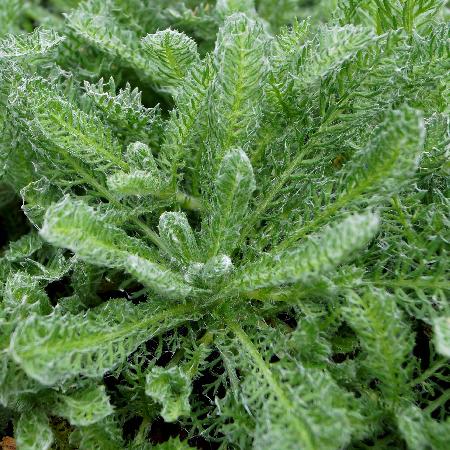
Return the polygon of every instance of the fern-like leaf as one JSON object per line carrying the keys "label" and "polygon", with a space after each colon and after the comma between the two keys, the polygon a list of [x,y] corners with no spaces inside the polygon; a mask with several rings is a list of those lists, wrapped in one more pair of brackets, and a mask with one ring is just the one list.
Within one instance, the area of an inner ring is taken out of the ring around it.
{"label": "fern-like leaf", "polygon": [[127,356],[145,341],[189,319],[194,318],[196,314],[191,305],[181,305],[166,309],[156,307],[151,304],[145,304],[135,307],[125,301],[112,300],[86,314],[74,315],[55,314],[41,318],[33,315],[18,325],[11,339],[11,353],[14,359],[28,375],[46,385],[53,385],[81,374],[94,379],[100,377],[126,360]]}
{"label": "fern-like leaf", "polygon": [[52,413],[67,419],[72,426],[89,426],[102,420],[113,413],[113,409],[108,397],[103,386],[97,386],[93,384],[77,390],[69,394],[58,394]]}
{"label": "fern-like leaf", "polygon": [[40,410],[32,410],[21,415],[16,427],[16,439],[18,448],[26,450],[46,450],[50,449],[54,439],[46,414]]}
{"label": "fern-like leaf", "polygon": [[147,35],[142,41],[143,48],[155,73],[155,77],[161,90],[174,93],[181,83],[188,72],[191,66],[199,61],[196,42],[183,33],[168,29],[151,35]]}
{"label": "fern-like leaf", "polygon": [[309,283],[315,280],[322,274],[326,273],[340,264],[347,261],[355,251],[365,245],[375,234],[379,226],[379,219],[376,214],[369,212],[361,215],[351,215],[334,225],[327,227],[313,239],[309,240],[300,246],[277,254],[266,254],[261,260],[248,264],[241,269],[231,284],[231,288],[246,293],[259,289],[297,282]]}
{"label": "fern-like leaf", "polygon": [[220,253],[231,254],[235,247],[238,241],[239,233],[246,215],[250,199],[255,188],[255,181],[252,166],[246,154],[240,149],[235,149],[225,154],[221,163],[214,186],[214,204],[211,216],[203,232],[205,233],[208,245],[207,253],[208,257],[213,257]]}
{"label": "fern-like leaf", "polygon": [[9,35],[3,38],[0,42],[0,58],[4,60],[43,56],[44,55],[59,45],[65,38],[54,31],[41,28],[37,28],[31,34],[19,34]]}
{"label": "fern-like leaf", "polygon": [[181,416],[188,415],[190,411],[189,396],[191,393],[192,387],[190,377],[179,367],[172,367],[167,369],[155,366],[146,376],[146,386],[145,390],[146,394],[156,401],[163,404],[161,414],[165,421],[170,422],[176,421]]}
{"label": "fern-like leaf", "polygon": [[137,279],[160,294],[175,298],[183,298],[195,292],[194,288],[185,283],[181,277],[156,261],[154,252],[142,242],[129,236],[122,230],[108,223],[92,208],[82,202],[72,200],[68,196],[64,200],[48,209],[45,218],[40,234],[48,241],[55,245],[71,249],[82,259],[92,264],[121,269],[135,275]]}

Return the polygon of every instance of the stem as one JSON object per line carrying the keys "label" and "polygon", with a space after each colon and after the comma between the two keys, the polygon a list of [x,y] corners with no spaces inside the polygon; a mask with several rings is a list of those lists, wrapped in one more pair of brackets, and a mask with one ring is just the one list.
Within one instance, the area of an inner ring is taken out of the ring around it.
{"label": "stem", "polygon": [[447,364],[447,359],[443,358],[436,363],[425,371],[418,377],[411,381],[410,385],[413,387],[423,382],[427,379],[432,376],[442,367]]}
{"label": "stem", "polygon": [[446,401],[450,400],[450,389],[444,392],[439,398],[431,402],[424,410],[424,412],[429,413],[431,413],[441,406],[446,403]]}
{"label": "stem", "polygon": [[142,444],[146,442],[147,438],[148,429],[151,423],[151,422],[150,418],[144,417],[140,426],[137,433],[134,441],[138,444]]}

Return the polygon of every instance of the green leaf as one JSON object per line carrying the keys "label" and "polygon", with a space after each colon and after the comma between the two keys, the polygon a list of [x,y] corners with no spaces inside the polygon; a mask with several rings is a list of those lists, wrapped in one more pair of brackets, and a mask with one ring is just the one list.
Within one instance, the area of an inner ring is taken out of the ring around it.
{"label": "green leaf", "polygon": [[126,172],[117,172],[109,176],[107,180],[108,188],[113,192],[125,197],[128,196],[147,196],[159,193],[163,184],[159,172],[154,173],[141,170],[135,170],[128,173]]}
{"label": "green leaf", "polygon": [[136,88],[132,89],[128,82],[123,89],[119,89],[116,94],[116,85],[112,76],[106,84],[102,79],[95,84],[84,81],[84,87],[85,93],[88,98],[92,100],[95,105],[104,115],[107,121],[118,127],[120,131],[128,136],[138,134],[138,132],[148,133],[157,120],[159,109],[155,108],[150,109],[142,106],[142,93]]}
{"label": "green leaf", "polygon": [[22,450],[49,450],[53,442],[53,434],[48,422],[47,416],[43,411],[37,410],[33,410],[28,412],[23,413],[18,421],[15,432],[17,447]]}
{"label": "green leaf", "polygon": [[233,13],[240,12],[245,13],[249,15],[255,15],[255,0],[218,0],[216,7],[219,14],[225,18]]}
{"label": "green leaf", "polygon": [[48,386],[53,385],[80,375],[90,378],[99,378],[125,361],[127,357],[142,343],[180,324],[186,320],[196,317],[196,312],[190,304],[174,306],[166,309],[149,303],[135,306],[124,300],[112,300],[83,314],[76,315],[55,313],[47,317],[32,316],[18,324],[11,339],[11,353],[14,359],[30,377]]}
{"label": "green leaf", "polygon": [[182,416],[188,415],[190,411],[189,397],[192,390],[191,379],[182,368],[175,366],[168,368],[154,366],[146,377],[145,393],[155,401],[163,405],[161,414],[166,422],[173,422]]}
{"label": "green leaf", "polygon": [[113,413],[113,409],[105,390],[105,386],[98,386],[94,384],[78,390],[70,394],[58,394],[57,401],[53,409],[53,413],[67,419],[71,425],[78,426],[87,426],[98,422]]}
{"label": "green leaf", "polygon": [[339,211],[359,203],[378,203],[389,198],[409,183],[416,172],[423,149],[424,139],[424,125],[421,113],[406,107],[400,110],[389,111],[384,121],[380,125],[367,145],[357,152],[348,164],[342,169],[341,174],[334,188],[333,201],[329,201],[316,215],[314,219],[299,228],[280,245],[278,249],[285,248],[290,245],[327,220]]}
{"label": "green leaf", "polygon": [[[372,31],[360,26],[355,26],[347,23],[345,26],[325,26],[321,27],[312,39],[308,41],[302,46],[297,47],[296,73],[294,76],[294,91],[302,91],[308,96],[307,90],[320,83],[324,79],[337,74],[341,68],[354,59],[363,51],[376,42],[376,37]],[[291,62],[288,58],[285,62]]]}
{"label": "green leaf", "polygon": [[211,258],[202,266],[200,274],[201,280],[207,285],[215,285],[221,283],[225,278],[230,276],[234,268],[233,264],[229,256],[225,255],[218,255]]}
{"label": "green leaf", "polygon": [[157,33],[148,35],[142,40],[142,44],[144,51],[149,58],[148,63],[153,67],[156,82],[162,91],[166,91],[173,94],[181,84],[188,71],[192,65],[199,62],[199,57],[197,51],[197,44],[190,38],[184,34],[174,30],[168,29]]}
{"label": "green leaf", "polygon": [[173,299],[180,300],[190,296],[195,296],[205,292],[186,283],[182,277],[176,273],[172,272],[168,269],[138,256],[130,255],[125,263],[128,272],[134,276],[138,281],[145,285],[150,287],[161,295]]}
{"label": "green leaf", "polygon": [[154,447],[155,450],[189,450],[195,448],[190,446],[189,445],[186,441],[182,441],[177,437],[173,438],[173,437],[169,439],[169,440],[155,446]]}
{"label": "green leaf", "polygon": [[[223,449],[300,450],[374,449],[447,450],[449,432],[448,308],[449,178],[449,16],[443,0],[0,0],[0,433],[20,439],[20,420],[32,448],[95,450],[148,450],[213,446]],[[180,429],[180,439],[170,439],[171,431]]]}
{"label": "green leaf", "polygon": [[404,1],[392,0],[380,2],[371,2],[359,1],[355,2],[347,0],[339,3],[339,8],[343,13],[346,21],[362,21],[370,25],[377,30],[379,34],[393,29],[404,28],[410,35],[413,29],[420,30],[427,29],[426,27],[432,22],[439,13],[445,2],[440,0],[431,0],[433,1],[422,0]]}
{"label": "green leaf", "polygon": [[137,169],[149,172],[156,177],[159,172],[159,170],[151,150],[149,146],[141,142],[134,142],[127,146],[125,154],[125,158],[129,164]]}
{"label": "green leaf", "polygon": [[0,61],[4,59],[12,59],[30,57],[43,56],[51,50],[59,45],[65,38],[54,31],[41,28],[37,28],[32,33],[26,34],[12,34],[5,37],[0,41]]}
{"label": "green leaf", "polygon": [[12,242],[9,247],[7,251],[3,255],[8,261],[13,262],[17,262],[28,257],[29,257],[42,248],[43,242],[42,240],[36,232],[32,232],[23,236],[16,241]]}
{"label": "green leaf", "polygon": [[131,167],[137,168],[127,172],[122,171],[114,173],[107,178],[108,189],[122,196],[128,196],[132,195],[141,196],[157,194],[165,187],[165,183],[150,148],[146,144],[139,142],[134,142],[128,146],[125,154],[125,158]]}
{"label": "green leaf", "polygon": [[[0,357],[0,404],[21,411],[26,411],[26,406],[24,409],[24,399],[28,398],[30,395],[34,395],[42,392],[46,387],[31,378],[22,370],[20,366],[11,359],[8,354],[3,352],[7,349],[2,349],[3,353]],[[5,325],[0,319],[0,323],[3,332],[11,333],[13,329],[12,323]],[[3,338],[0,334],[0,345],[4,346]],[[6,344],[9,345],[9,340],[10,336],[8,335]]]}
{"label": "green leaf", "polygon": [[135,276],[138,280],[162,295],[178,298],[184,298],[194,292],[193,288],[184,282],[180,276],[158,263],[154,262],[155,255],[145,244],[137,239],[130,237],[122,230],[106,222],[94,209],[83,202],[70,199],[66,197],[63,201],[49,208],[45,216],[44,224],[40,232],[42,237],[54,245],[71,249],[79,257],[85,261],[95,265],[121,269]]}
{"label": "green leaf", "polygon": [[205,229],[203,231],[208,246],[207,251],[208,257],[213,257],[220,253],[229,254],[233,251],[238,241],[240,231],[247,213],[249,203],[255,187],[255,181],[252,167],[250,162],[244,151],[240,149],[235,149],[225,154],[220,166],[214,185],[214,203],[212,212]]}
{"label": "green leaf", "polygon": [[236,289],[241,292],[247,292],[268,287],[283,285],[287,283],[313,283],[320,275],[329,272],[339,265],[350,260],[354,253],[365,245],[373,238],[379,227],[379,217],[370,211],[363,214],[351,215],[337,223],[326,227],[315,236],[296,248],[289,249],[279,253],[264,255],[261,260],[244,266],[238,273],[230,285],[230,289]]}
{"label": "green leaf", "polygon": [[164,136],[159,160],[165,172],[171,175],[170,182],[176,184],[180,175],[178,171],[185,166],[189,167],[189,160],[194,156],[199,159],[200,152],[197,142],[199,133],[204,133],[203,121],[208,100],[208,89],[213,79],[213,70],[210,58],[206,57],[200,64],[194,65],[184,79],[183,88],[178,90],[175,97],[176,108],[172,110],[164,128]]}
{"label": "green leaf", "polygon": [[6,34],[9,33],[16,32],[19,26],[20,20],[23,14],[25,3],[23,0],[4,0],[2,3],[2,7],[0,11],[0,37],[2,37]]}
{"label": "green leaf", "polygon": [[24,272],[17,271],[9,276],[5,284],[3,295],[3,305],[5,309],[14,319],[18,319],[22,317],[26,317],[33,313],[41,315],[45,315],[50,313],[52,309],[49,298],[37,279]]}
{"label": "green leaf", "polygon": [[24,128],[25,135],[45,157],[59,159],[65,154],[78,159],[98,170],[101,168],[106,171],[112,168],[128,169],[127,164],[123,160],[121,146],[108,127],[104,125],[98,117],[84,112],[72,102],[57,93],[47,80],[40,78],[26,79],[12,98],[10,98],[10,105],[16,107],[21,112],[19,121]]}
{"label": "green leaf", "polygon": [[122,230],[108,223],[91,207],[82,201],[73,199],[67,196],[63,200],[47,209],[43,226],[39,234],[46,240],[57,246],[68,248],[84,260],[92,264],[110,267],[121,267],[125,259],[131,254],[147,256],[151,253],[150,249],[142,242],[137,239],[130,237]]}
{"label": "green leaf", "polygon": [[[250,438],[245,444],[269,450],[299,448],[312,450],[344,448],[350,442],[353,427],[357,429],[359,420],[358,413],[354,414],[352,409],[356,406],[352,397],[347,391],[339,386],[327,370],[303,366],[294,356],[285,340],[286,335],[263,323],[258,323],[255,330],[250,328],[248,333],[236,322],[226,319],[228,327],[236,337],[228,343],[226,336],[219,336],[217,340],[230,378],[233,370],[238,369],[239,377],[236,381],[234,392],[229,390],[226,398],[219,404],[221,413],[226,421],[229,410],[235,419],[225,425],[223,431],[230,435],[234,432],[243,439]],[[244,438],[239,432],[243,426],[247,430]]]}
{"label": "green leaf", "polygon": [[264,89],[264,84],[267,71],[266,48],[268,40],[264,33],[261,24],[240,13],[236,13],[227,18],[223,26],[219,31],[214,52],[214,65],[217,75],[214,85],[213,97],[214,101],[211,106],[211,119],[210,132],[219,147],[217,155],[212,155],[215,168],[225,152],[238,145],[244,148],[254,135],[260,121],[262,104],[261,99]]}
{"label": "green leaf", "polygon": [[83,2],[79,8],[73,10],[67,17],[67,25],[77,36],[92,46],[98,49],[111,58],[115,59],[120,62],[126,67],[131,67],[140,72],[144,78],[152,79],[153,73],[153,68],[147,61],[139,44],[139,38],[135,30],[128,29],[113,15],[117,8],[114,1],[110,0],[94,1]]}
{"label": "green leaf", "polygon": [[447,437],[450,430],[450,420],[440,421],[434,420],[424,411],[414,405],[410,405],[398,411],[398,415],[397,420],[400,433],[405,440],[409,449],[416,450],[425,450],[430,448],[438,450],[443,450],[447,447],[448,441]]}
{"label": "green leaf", "polygon": [[23,202],[22,210],[33,225],[41,228],[46,209],[52,204],[63,198],[63,194],[62,190],[55,186],[45,177],[44,177],[32,182],[23,188],[20,192]]}
{"label": "green leaf", "polygon": [[404,437],[408,445],[408,448],[415,450],[424,450],[428,447],[429,439],[425,426],[425,418],[421,410],[413,405],[408,408],[406,408],[401,411],[397,419],[400,432]]}
{"label": "green leaf", "polygon": [[348,164],[344,167],[339,187],[341,198],[337,201],[341,203],[348,203],[350,198],[354,199],[360,195],[368,193],[376,196],[389,194],[391,195],[399,190],[410,181],[417,169],[423,148],[425,134],[425,130],[422,116],[420,112],[409,108],[398,110],[389,111],[384,121],[379,127],[366,147],[357,152]]}
{"label": "green leaf", "polygon": [[409,327],[405,322],[402,312],[398,307],[395,301],[395,297],[382,290],[368,290],[361,295],[354,293],[349,293],[347,297],[348,305],[344,310],[344,314],[350,325],[356,332],[362,348],[365,353],[364,365],[369,373],[369,379],[375,379],[379,380],[381,390],[387,399],[394,401],[408,388],[407,381],[411,373],[411,366],[414,360],[412,354],[414,339]]}
{"label": "green leaf", "polygon": [[165,212],[160,216],[159,223],[159,234],[169,252],[169,256],[170,256],[181,263],[187,263],[191,261],[196,261],[199,257],[199,251],[195,235],[184,213],[170,212]]}
{"label": "green leaf", "polygon": [[122,435],[122,429],[117,419],[113,416],[107,416],[104,420],[88,426],[82,427],[78,427],[70,434],[70,444],[75,448],[82,450],[123,450],[125,447],[124,441]]}

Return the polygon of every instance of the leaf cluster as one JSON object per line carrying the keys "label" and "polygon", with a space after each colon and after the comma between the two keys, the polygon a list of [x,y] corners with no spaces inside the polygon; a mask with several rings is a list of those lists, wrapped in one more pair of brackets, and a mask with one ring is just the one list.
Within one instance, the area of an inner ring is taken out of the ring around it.
{"label": "leaf cluster", "polygon": [[13,434],[19,449],[247,449],[280,450],[447,449],[450,435],[449,174],[449,16],[444,2],[436,0],[335,1],[251,0],[184,1],[104,0],[5,0],[0,9],[0,415],[0,433]]}

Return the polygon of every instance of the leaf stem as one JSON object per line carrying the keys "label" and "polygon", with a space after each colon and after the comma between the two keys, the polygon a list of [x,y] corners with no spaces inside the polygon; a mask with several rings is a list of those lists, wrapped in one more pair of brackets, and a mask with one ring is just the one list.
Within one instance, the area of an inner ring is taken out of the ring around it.
{"label": "leaf stem", "polygon": [[430,403],[423,411],[430,414],[438,408],[443,405],[449,400],[450,400],[450,389],[444,392],[440,397]]}
{"label": "leaf stem", "polygon": [[426,370],[418,377],[411,381],[410,385],[412,386],[412,387],[422,383],[427,379],[434,375],[440,368],[447,364],[447,359],[443,358],[439,360],[435,363],[435,364]]}

